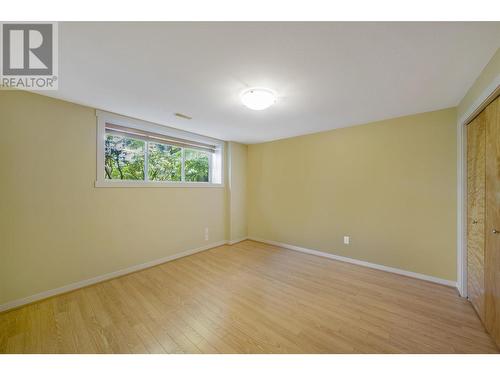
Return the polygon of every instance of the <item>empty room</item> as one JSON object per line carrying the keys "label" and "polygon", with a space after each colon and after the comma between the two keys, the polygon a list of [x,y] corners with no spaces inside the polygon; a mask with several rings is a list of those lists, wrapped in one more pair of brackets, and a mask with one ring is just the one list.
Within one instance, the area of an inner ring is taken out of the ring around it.
{"label": "empty room", "polygon": [[496,354],[500,346],[500,22],[20,22],[1,22],[0,150],[2,159],[0,197],[0,354]]}

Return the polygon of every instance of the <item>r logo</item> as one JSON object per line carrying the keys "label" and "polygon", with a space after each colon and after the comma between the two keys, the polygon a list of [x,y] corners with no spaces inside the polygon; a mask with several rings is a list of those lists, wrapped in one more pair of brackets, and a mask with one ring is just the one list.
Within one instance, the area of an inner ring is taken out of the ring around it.
{"label": "r logo", "polygon": [[5,76],[45,76],[53,74],[53,26],[51,23],[41,24],[3,24],[2,35],[2,52],[3,57],[2,64],[2,74]]}

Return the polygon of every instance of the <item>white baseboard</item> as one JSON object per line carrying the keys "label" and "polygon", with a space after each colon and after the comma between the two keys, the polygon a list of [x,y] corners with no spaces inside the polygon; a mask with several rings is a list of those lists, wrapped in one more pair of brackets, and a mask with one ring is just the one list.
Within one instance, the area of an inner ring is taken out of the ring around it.
{"label": "white baseboard", "polygon": [[214,243],[165,257],[144,263],[136,265],[123,269],[70,284],[23,298],[0,305],[0,312],[12,309],[44,299],[61,294],[87,286],[111,279],[131,273],[148,268],[177,259],[216,247],[226,244],[229,241],[219,241]]}
{"label": "white baseboard", "polygon": [[240,242],[244,241],[248,239],[248,237],[242,237],[242,238],[234,240],[230,240],[227,242],[229,245],[233,245]]}
{"label": "white baseboard", "polygon": [[301,247],[280,242],[252,237],[248,237],[248,239],[273,245],[296,251],[340,261],[375,269],[393,273],[405,276],[427,281],[439,284],[453,287],[457,287],[456,281],[447,280],[427,275],[404,270],[387,266],[377,264],[355,259],[332,254],[316,250]]}
{"label": "white baseboard", "polygon": [[13,301],[0,305],[0,312],[10,310],[28,304],[54,296],[68,292],[111,279],[148,268],[206,250],[226,244],[232,245],[248,239],[281,247],[292,250],[345,262],[402,275],[449,286],[457,287],[456,282],[422,274],[367,262],[351,258],[345,257],[292,245],[279,242],[252,237],[245,237],[237,240],[225,241],[221,241],[158,259],[102,275],[70,284]]}

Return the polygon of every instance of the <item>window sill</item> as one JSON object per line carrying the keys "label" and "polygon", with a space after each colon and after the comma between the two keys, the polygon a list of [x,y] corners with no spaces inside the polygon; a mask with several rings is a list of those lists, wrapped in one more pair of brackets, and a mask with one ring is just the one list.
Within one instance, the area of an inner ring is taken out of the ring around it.
{"label": "window sill", "polygon": [[199,182],[160,182],[150,181],[146,182],[144,181],[122,180],[103,180],[99,181],[95,181],[95,188],[127,188],[131,187],[136,188],[224,188],[224,184],[211,183]]}

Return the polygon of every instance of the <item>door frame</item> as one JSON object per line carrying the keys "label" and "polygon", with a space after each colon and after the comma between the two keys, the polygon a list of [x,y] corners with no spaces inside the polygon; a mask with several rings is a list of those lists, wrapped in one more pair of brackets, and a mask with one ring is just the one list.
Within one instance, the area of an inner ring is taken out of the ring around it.
{"label": "door frame", "polygon": [[457,288],[461,296],[465,298],[468,296],[467,287],[467,131],[466,126],[489,104],[500,94],[500,73],[486,88],[463,115],[457,121],[457,209]]}

